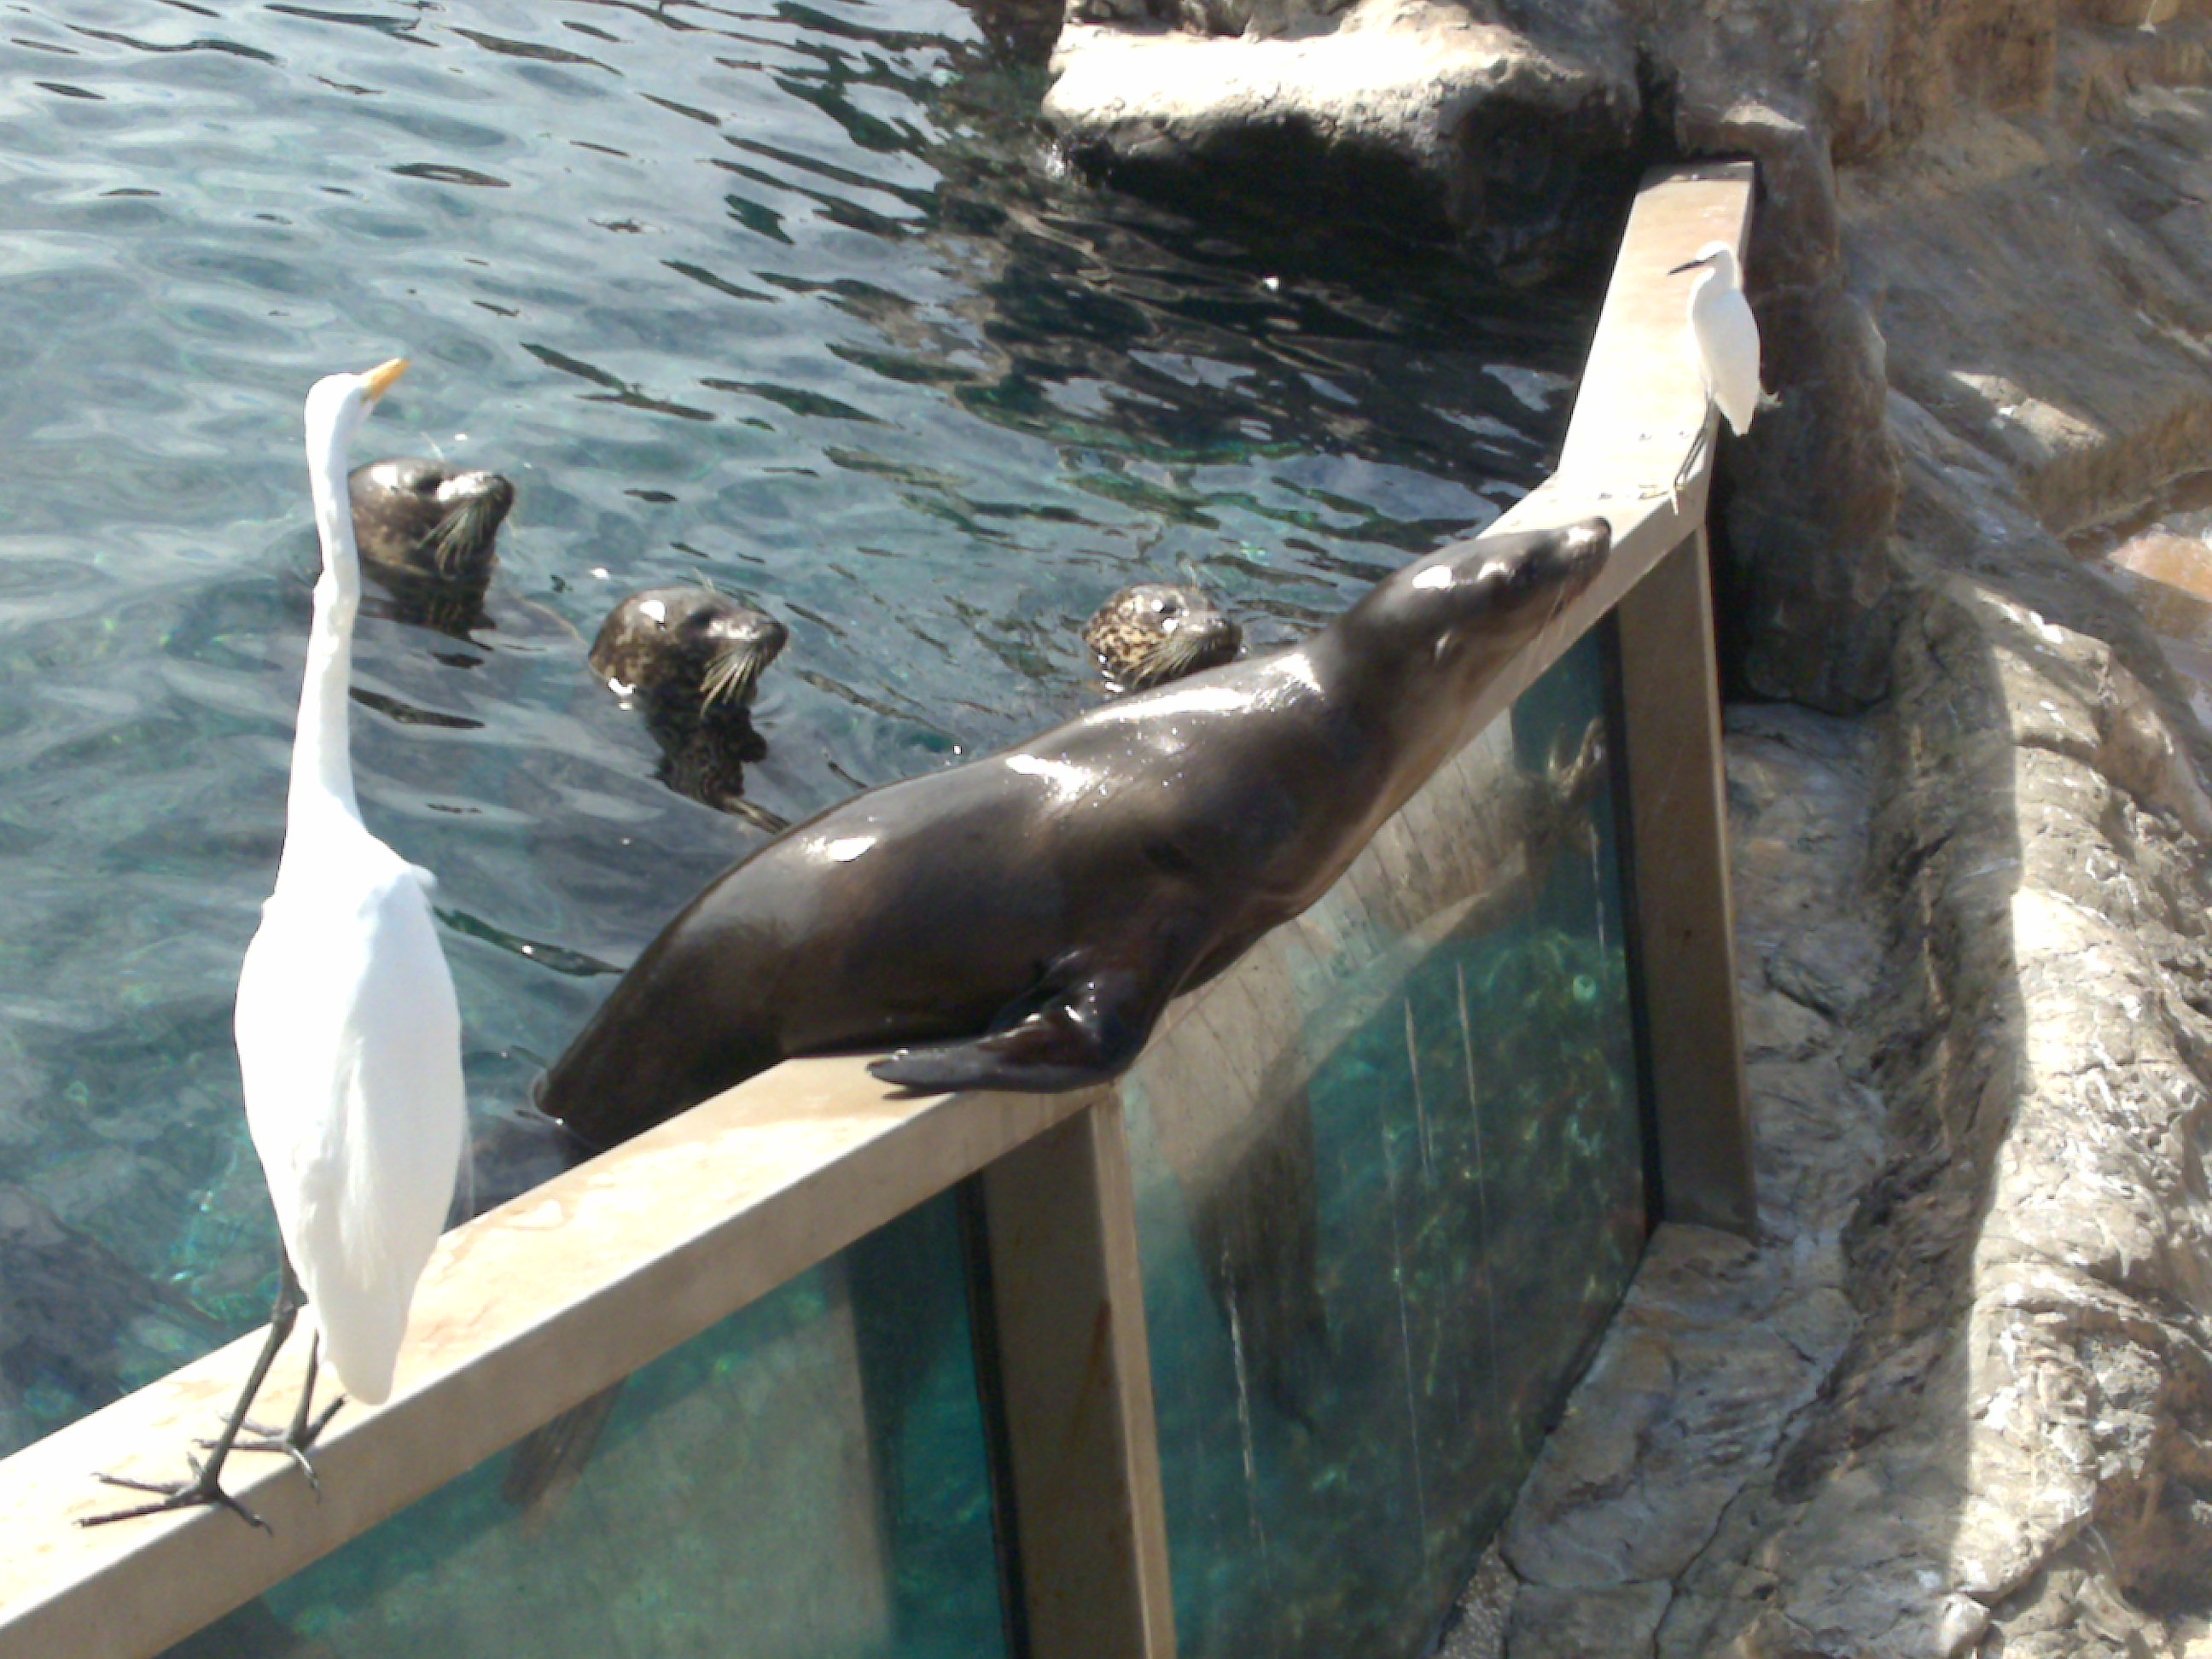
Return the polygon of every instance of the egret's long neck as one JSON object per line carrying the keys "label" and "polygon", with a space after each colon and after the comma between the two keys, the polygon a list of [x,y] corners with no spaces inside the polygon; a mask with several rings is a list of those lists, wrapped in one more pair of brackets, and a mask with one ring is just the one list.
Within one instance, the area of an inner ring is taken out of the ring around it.
{"label": "egret's long neck", "polygon": [[292,764],[288,811],[290,823],[333,805],[359,818],[349,757],[349,724],[351,639],[360,595],[359,562],[345,476],[343,445],[337,434],[311,417],[307,442],[312,495],[324,567],[314,589],[313,617]]}

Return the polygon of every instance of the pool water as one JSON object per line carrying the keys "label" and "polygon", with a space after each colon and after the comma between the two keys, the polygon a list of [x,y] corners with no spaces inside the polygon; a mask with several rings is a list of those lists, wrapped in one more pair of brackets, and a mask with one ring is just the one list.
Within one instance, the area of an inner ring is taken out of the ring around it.
{"label": "pool water", "polygon": [[354,760],[369,827],[440,876],[478,1132],[495,1131],[640,945],[687,896],[763,832],[664,789],[649,735],[588,673],[584,646],[617,598],[644,585],[705,579],[781,617],[793,636],[756,709],[769,753],[745,772],[748,798],[784,817],[1010,741],[1100,696],[1076,629],[1109,591],[1138,579],[1203,580],[1265,648],[1296,637],[1408,556],[1488,522],[1549,465],[1595,295],[1508,295],[1443,261],[1347,249],[1297,254],[1093,191],[1058,170],[1034,123],[1043,74],[953,0],[644,7],[591,0],[205,7],[179,0],[23,0],[0,26],[0,1451],[15,1448],[263,1320],[274,1285],[275,1231],[242,1119],[228,1019],[237,969],[273,874],[315,557],[299,446],[301,398],[318,375],[405,353],[416,367],[366,428],[355,458],[429,453],[507,472],[520,488],[483,627],[457,639],[367,607],[357,641]]}

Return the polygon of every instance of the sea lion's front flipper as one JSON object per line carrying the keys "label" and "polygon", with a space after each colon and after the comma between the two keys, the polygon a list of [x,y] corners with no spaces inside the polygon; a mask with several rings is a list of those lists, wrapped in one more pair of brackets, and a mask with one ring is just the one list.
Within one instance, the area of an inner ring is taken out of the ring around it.
{"label": "sea lion's front flipper", "polygon": [[1152,970],[1119,967],[1073,974],[1060,993],[1009,1028],[970,1040],[903,1049],[868,1066],[874,1076],[913,1090],[934,1093],[979,1089],[1027,1092],[1060,1092],[1108,1081],[1125,1069],[1141,1051],[1175,980],[1173,975]]}

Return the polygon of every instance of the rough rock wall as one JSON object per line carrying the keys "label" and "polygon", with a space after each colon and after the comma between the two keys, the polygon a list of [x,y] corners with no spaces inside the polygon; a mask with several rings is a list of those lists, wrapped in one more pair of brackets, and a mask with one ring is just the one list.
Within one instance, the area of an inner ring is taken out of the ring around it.
{"label": "rough rock wall", "polygon": [[[2212,291],[2212,96],[2199,84],[2201,26],[2058,32],[2051,103],[2008,117],[1982,111],[1843,172],[1838,204],[1853,288],[1888,332],[1889,426],[1901,464],[1889,697],[1879,712],[1865,901],[1887,921],[1881,969],[1846,1016],[1863,1040],[1845,1058],[1849,1081],[1882,1100],[1886,1147],[1840,1240],[1856,1331],[1838,1352],[1798,1348],[1824,1376],[1808,1400],[1802,1374],[1729,1415],[1724,1435],[1678,1407],[1678,1466],[1725,1469],[1730,1449],[1771,1431],[1778,1455],[1734,1485],[1692,1559],[1659,1583],[1593,1580],[1582,1550],[1565,1604],[1634,1590],[1655,1610],[1644,1637],[1580,1650],[1598,1655],[2089,1656],[2212,1654],[2212,977],[2204,863],[2212,836],[2197,731],[2160,657],[2121,599],[2081,570],[2057,535],[2125,509],[2179,472],[2212,465],[2203,421],[2206,292]],[[1507,1558],[1557,1600],[1555,1531],[1601,1520],[1572,1496],[1585,1449],[1571,1426],[1523,1500]],[[1723,1379],[1698,1366],[1698,1345],[1739,1328],[1738,1353],[1760,1348],[1762,1310],[1711,1309],[1680,1349],[1692,1400]],[[1753,1056],[1765,1155],[1802,1139]],[[1796,1220],[1765,1240],[1767,1270],[1808,1279]],[[1623,1492],[1684,1492],[1659,1459],[1623,1475]],[[1551,1652],[1517,1611],[1510,1655]]]}
{"label": "rough rock wall", "polygon": [[[1729,1505],[1711,1543],[1680,1578],[1656,1653],[1784,1656],[2172,1654],[2212,1632],[2212,1289],[2203,1151],[2212,1133],[2212,1037],[2197,848],[2182,825],[2197,792],[2148,695],[2100,636],[2103,604],[2055,562],[2018,580],[1960,574],[1914,556],[1914,603],[1898,641],[1895,695],[1884,719],[1869,867],[1890,924],[1882,973],[1860,1015],[1875,1038],[1865,1075],[1888,1103],[1889,1153],[1844,1234],[1844,1281],[1859,1326],[1812,1404],[1794,1412],[1775,1464]],[[1930,500],[2038,538],[2005,483],[1933,441],[1912,467],[1967,472],[1930,485]]]}

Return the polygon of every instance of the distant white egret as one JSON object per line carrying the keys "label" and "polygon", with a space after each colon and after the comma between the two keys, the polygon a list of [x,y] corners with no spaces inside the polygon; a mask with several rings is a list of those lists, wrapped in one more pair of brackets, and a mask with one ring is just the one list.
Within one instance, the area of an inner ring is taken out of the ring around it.
{"label": "distant white egret", "polygon": [[[311,1416],[319,1349],[324,1346],[344,1389],[370,1404],[387,1396],[413,1291],[447,1214],[463,1146],[465,1115],[457,1000],[430,908],[431,877],[369,834],[360,818],[349,755],[350,641],[361,592],[358,554],[349,508],[345,457],[353,433],[407,365],[397,358],[364,374],[331,375],[312,388],[306,405],[307,459],[325,567],[317,585],[289,784],[286,836],[276,878],[241,969],[234,1020],[249,1127],[271,1193],[284,1254],[269,1334],[235,1407],[189,1481],[157,1483],[102,1474],[104,1481],[158,1494],[160,1500],[88,1520],[89,1525],[200,1504],[217,1504],[265,1527],[218,1483],[232,1449],[283,1451],[300,1460],[341,1401]],[[295,1321],[305,1294],[316,1328],[304,1386],[289,1428],[239,1439],[251,1404]]]}
{"label": "distant white egret", "polygon": [[[1727,243],[1713,240],[1701,248],[1695,258],[1670,270],[1669,276],[1699,268],[1702,272],[1692,288],[1687,307],[1687,346],[1707,395],[1707,416],[1716,405],[1736,435],[1746,434],[1763,401],[1760,380],[1760,343],[1756,321],[1743,293],[1735,250]],[[1676,476],[1674,489],[1680,490],[1710,441],[1702,422],[1698,435]]]}

